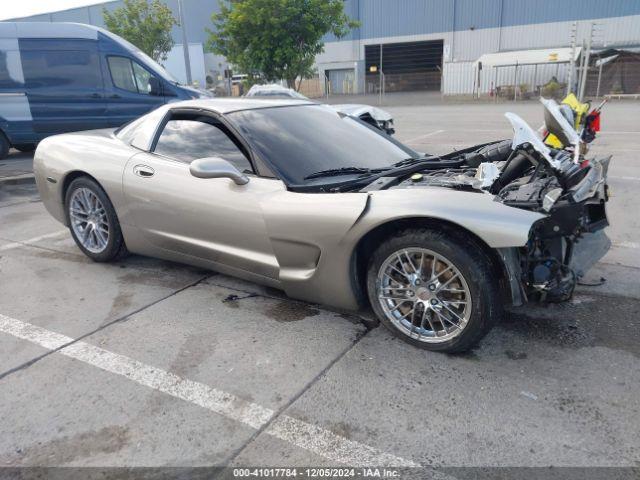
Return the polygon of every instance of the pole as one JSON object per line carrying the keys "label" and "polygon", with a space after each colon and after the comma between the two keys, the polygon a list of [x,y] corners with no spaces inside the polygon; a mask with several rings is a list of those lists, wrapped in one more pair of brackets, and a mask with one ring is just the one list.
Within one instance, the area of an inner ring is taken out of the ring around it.
{"label": "pole", "polygon": [[518,63],[516,62],[514,70],[514,101],[517,101],[517,79]]}
{"label": "pole", "polygon": [[580,100],[580,90],[582,82],[582,76],[584,69],[584,61],[586,57],[586,45],[583,39],[581,50],[580,60],[577,73],[577,78],[575,94]]}
{"label": "pole", "polygon": [[587,39],[586,53],[585,55],[584,64],[581,81],[580,90],[579,100],[582,102],[584,99],[587,78],[590,58],[592,41],[594,26],[591,22],[590,27],[589,35]]}
{"label": "pole", "polygon": [[383,104],[382,103],[383,87],[383,76],[382,72],[383,52],[383,47],[381,42],[379,52],[379,105]]}
{"label": "pole", "polygon": [[181,24],[183,45],[183,50],[185,67],[187,84],[191,84],[192,82],[191,69],[188,43],[185,23],[183,11],[182,0],[178,0],[178,9],[180,24]]}
{"label": "pole", "polygon": [[603,67],[603,63],[601,58],[600,61],[598,77],[597,86],[596,97],[598,98],[600,97],[601,79]]}
{"label": "pole", "polygon": [[573,22],[570,35],[571,41],[571,56],[569,64],[569,69],[567,81],[567,89],[566,93],[567,95],[573,91],[572,85],[573,81],[573,77],[575,66],[575,58],[577,35],[577,23]]}

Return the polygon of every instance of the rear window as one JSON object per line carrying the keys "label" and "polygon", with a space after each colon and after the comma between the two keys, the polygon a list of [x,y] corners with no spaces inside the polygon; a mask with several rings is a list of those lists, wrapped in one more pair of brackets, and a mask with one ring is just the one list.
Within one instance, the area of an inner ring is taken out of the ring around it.
{"label": "rear window", "polygon": [[125,143],[142,150],[149,150],[155,133],[160,123],[167,112],[169,106],[163,105],[145,115],[122,127],[117,131],[116,136]]}

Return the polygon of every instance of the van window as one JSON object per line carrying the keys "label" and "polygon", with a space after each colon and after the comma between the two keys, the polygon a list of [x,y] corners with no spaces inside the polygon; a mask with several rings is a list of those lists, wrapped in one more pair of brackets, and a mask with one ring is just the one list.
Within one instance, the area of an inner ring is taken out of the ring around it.
{"label": "van window", "polygon": [[186,119],[172,120],[167,122],[158,140],[154,152],[188,163],[197,159],[211,157],[220,157],[230,162],[240,171],[247,173],[252,173],[252,167],[246,156],[229,137],[224,126],[203,121]]}
{"label": "van window", "polygon": [[107,60],[113,84],[118,88],[135,93],[146,94],[150,94],[150,78],[153,76],[149,72],[138,64],[125,57],[115,56],[109,56]]}
{"label": "van window", "polygon": [[21,51],[21,57],[26,87],[31,89],[42,88],[55,88],[94,89],[99,85],[103,85],[96,53],[88,50],[26,50]]}
{"label": "van window", "polygon": [[19,51],[15,50],[2,50],[2,40],[0,40],[0,88],[14,88],[23,87],[24,83],[20,61]]}
{"label": "van window", "polygon": [[135,78],[139,93],[149,94],[151,90],[150,79],[152,76],[147,70],[143,68],[139,65],[133,61],[133,70]]}

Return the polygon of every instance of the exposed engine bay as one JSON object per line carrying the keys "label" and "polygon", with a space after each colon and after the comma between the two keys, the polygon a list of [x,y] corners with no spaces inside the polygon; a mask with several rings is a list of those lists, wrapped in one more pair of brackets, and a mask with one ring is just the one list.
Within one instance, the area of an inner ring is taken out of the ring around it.
{"label": "exposed engine bay", "polygon": [[568,300],[571,296],[579,278],[607,252],[611,243],[602,230],[608,225],[605,208],[609,196],[606,177],[611,156],[587,159],[580,152],[580,140],[567,122],[565,126],[555,113],[556,102],[544,100],[546,128],[572,146],[562,150],[549,148],[521,118],[513,114],[506,114],[514,129],[514,138],[482,145],[433,158],[433,163],[425,162],[426,167],[401,178],[389,176],[382,178],[362,190],[367,191],[383,189],[441,187],[466,190],[494,196],[494,200],[509,206],[541,213],[546,216],[534,224],[528,242],[511,261],[514,271],[509,273],[519,277],[521,300],[534,300],[556,302]]}

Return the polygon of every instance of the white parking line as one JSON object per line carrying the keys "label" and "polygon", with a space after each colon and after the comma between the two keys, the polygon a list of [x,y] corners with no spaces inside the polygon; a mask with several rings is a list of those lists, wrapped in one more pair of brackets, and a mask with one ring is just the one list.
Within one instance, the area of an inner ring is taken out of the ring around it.
{"label": "white parking line", "polygon": [[[276,412],[260,405],[243,400],[233,395],[198,382],[182,378],[174,374],[119,354],[114,353],[81,341],[70,344],[74,339],[16,319],[0,314],[0,331],[18,338],[29,341],[50,350],[60,349],[58,353],[117,375],[121,375],[134,382],[202,407],[225,417],[242,423],[254,429],[262,428],[275,416]],[[266,428],[265,433],[333,461],[351,466],[415,466],[419,464],[345,438],[321,427],[281,414]]]}
{"label": "white parking line", "polygon": [[640,243],[627,241],[617,242],[613,241],[613,246],[632,249],[640,249]]}
{"label": "white parking line", "polygon": [[442,133],[446,130],[435,130],[437,131],[430,132],[414,138],[407,140],[404,141],[404,143],[411,143],[424,138],[435,135],[441,133]]}
{"label": "white parking line", "polygon": [[636,181],[640,181],[640,177],[626,176],[613,176],[609,175],[608,177],[609,179],[624,180]]}
{"label": "white parking line", "polygon": [[22,241],[15,242],[9,243],[3,246],[0,246],[0,251],[4,251],[13,249],[29,245],[42,240],[60,237],[66,234],[70,234],[68,229],[63,230],[35,237]]}

